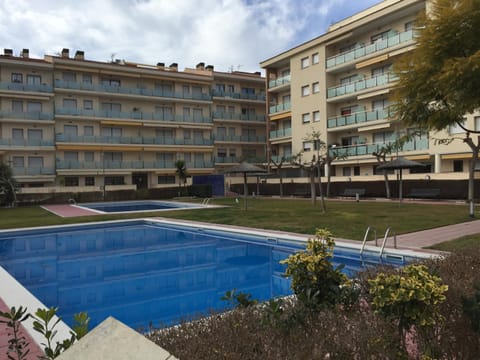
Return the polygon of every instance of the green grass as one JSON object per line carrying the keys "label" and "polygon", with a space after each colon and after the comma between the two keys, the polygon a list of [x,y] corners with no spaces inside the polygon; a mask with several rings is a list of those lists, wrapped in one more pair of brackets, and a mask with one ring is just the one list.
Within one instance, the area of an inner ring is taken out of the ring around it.
{"label": "green grass", "polygon": [[480,234],[476,234],[474,235],[470,235],[466,236],[453,240],[440,243],[430,247],[429,248],[442,251],[454,252],[458,252],[462,251],[467,252],[470,250],[477,249],[480,247]]}
{"label": "green grass", "polygon": [[451,205],[407,203],[399,204],[395,202],[341,201],[327,201],[327,212],[322,214],[319,201],[316,206],[312,206],[309,200],[299,199],[278,199],[262,198],[248,199],[248,211],[243,210],[243,199],[237,205],[232,197],[231,198],[213,199],[210,204],[225,205],[229,207],[197,210],[189,210],[161,212],[153,212],[137,214],[86,216],[74,218],[62,218],[48,212],[39,207],[23,207],[12,209],[0,209],[0,229],[76,223],[117,219],[139,218],[157,216],[215,223],[285,231],[308,234],[314,234],[317,228],[328,228],[335,237],[358,240],[362,240],[367,226],[376,227],[378,236],[381,237],[389,225],[398,234],[422,230],[445,225],[469,221],[467,205]]}

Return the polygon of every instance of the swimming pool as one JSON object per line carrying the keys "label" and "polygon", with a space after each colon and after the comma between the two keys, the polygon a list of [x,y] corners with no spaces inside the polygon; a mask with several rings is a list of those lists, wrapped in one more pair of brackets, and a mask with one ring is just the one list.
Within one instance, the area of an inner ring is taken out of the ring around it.
{"label": "swimming pool", "polygon": [[[242,231],[228,230],[214,226],[188,226],[183,223],[145,219],[96,223],[0,232],[0,265],[14,277],[46,306],[58,306],[60,315],[67,324],[71,324],[73,314],[82,311],[87,311],[91,318],[92,327],[111,315],[133,328],[147,327],[150,321],[154,324],[175,322],[212,309],[223,309],[227,304],[219,299],[229,290],[235,289],[252,294],[253,298],[263,300],[291,293],[289,280],[283,277],[284,267],[279,261],[305,246],[305,238],[254,231]],[[359,246],[347,247],[337,246],[334,253],[334,263],[344,263],[347,274],[352,275],[363,265],[378,263],[378,254],[366,252],[360,259]],[[385,254],[384,259],[393,264],[401,265],[411,260],[408,256],[397,254]]]}
{"label": "swimming pool", "polygon": [[77,207],[86,209],[101,213],[115,213],[140,212],[170,210],[196,209],[205,207],[205,205],[199,204],[181,202],[149,200],[143,200],[141,201],[106,202],[90,203],[85,203],[74,205]]}

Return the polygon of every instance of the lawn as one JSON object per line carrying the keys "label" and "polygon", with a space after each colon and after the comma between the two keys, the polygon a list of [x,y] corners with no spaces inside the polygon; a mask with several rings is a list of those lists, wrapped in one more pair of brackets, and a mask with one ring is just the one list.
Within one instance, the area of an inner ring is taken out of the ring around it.
{"label": "lawn", "polygon": [[233,198],[215,198],[209,204],[226,205],[228,207],[197,210],[167,211],[124,215],[107,215],[87,216],[75,218],[62,218],[50,213],[39,207],[21,207],[12,209],[0,208],[0,229],[63,224],[120,219],[139,218],[157,216],[215,223],[285,231],[308,234],[313,234],[317,228],[328,228],[335,237],[358,240],[362,240],[367,227],[372,226],[376,228],[378,237],[382,237],[387,227],[391,227],[398,234],[421,230],[445,225],[469,221],[467,206],[463,204],[459,205],[428,204],[410,203],[406,202],[400,205],[396,202],[342,201],[328,200],[326,213],[322,213],[319,201],[315,207],[307,199],[285,199],[255,198],[249,199],[247,212],[243,208],[243,199],[237,204]]}

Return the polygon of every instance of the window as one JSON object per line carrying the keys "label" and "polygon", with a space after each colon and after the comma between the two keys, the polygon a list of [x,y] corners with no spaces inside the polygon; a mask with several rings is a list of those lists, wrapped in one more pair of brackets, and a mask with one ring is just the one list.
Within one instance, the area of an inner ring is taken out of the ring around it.
{"label": "window", "polygon": [[221,158],[225,158],[227,155],[227,149],[225,148],[218,148],[217,151],[217,156]]}
{"label": "window", "polygon": [[82,80],[83,84],[92,84],[92,75],[90,74],[83,74],[82,76]]}
{"label": "window", "polygon": [[156,137],[160,138],[164,138],[173,139],[175,136],[174,129],[157,129],[155,133]]}
{"label": "window", "polygon": [[123,154],[120,152],[104,152],[103,159],[104,157],[104,161],[108,162],[112,162],[116,161],[118,162],[122,161],[123,157]]}
{"label": "window", "polygon": [[342,175],[345,176],[351,176],[351,168],[349,167],[343,167],[342,170]]}
{"label": "window", "polygon": [[27,80],[27,84],[34,85],[40,85],[41,83],[41,76],[39,75],[32,75],[28,74],[26,80]]}
{"label": "window", "polygon": [[234,93],[235,91],[235,86],[233,84],[229,84],[227,87],[227,91],[230,93]]}
{"label": "window", "polygon": [[320,112],[318,111],[314,111],[313,114],[313,122],[317,122],[320,121]]}
{"label": "window", "polygon": [[371,70],[371,76],[373,77],[382,75],[387,73],[390,71],[391,67],[390,65],[385,65],[387,66],[378,67]]}
{"label": "window", "polygon": [[83,103],[83,108],[86,110],[92,110],[93,108],[93,101],[91,100],[84,100]]}
{"label": "window", "polygon": [[16,168],[23,168],[24,166],[24,157],[22,156],[13,156],[12,160],[13,160],[12,166]]}
{"label": "window", "polygon": [[121,85],[121,81],[118,79],[103,79],[102,78],[101,83],[103,86],[118,87]]}
{"label": "window", "polygon": [[24,141],[24,130],[19,128],[13,128],[12,131],[12,139],[14,144],[22,144]]}
{"label": "window", "polygon": [[67,109],[77,109],[77,103],[76,99],[63,99],[63,107]]}
{"label": "window", "polygon": [[191,138],[191,130],[187,129],[183,129],[183,136],[185,140],[190,140]]}
{"label": "window", "polygon": [[383,144],[388,143],[393,139],[394,135],[393,131],[385,131],[387,132],[382,132],[374,133],[373,136],[373,143],[379,144]]}
{"label": "window", "polygon": [[228,112],[229,114],[233,114],[235,111],[235,106],[228,106]]}
{"label": "window", "polygon": [[107,111],[114,113],[122,112],[121,111],[121,104],[119,103],[115,103],[106,102],[102,103],[102,110]]}
{"label": "window", "polygon": [[28,159],[28,167],[31,168],[41,168],[44,166],[43,157],[33,156],[29,156]]}
{"label": "window", "polygon": [[226,127],[218,127],[217,130],[217,137],[220,139],[225,139],[226,135]]}
{"label": "window", "polygon": [[302,96],[304,97],[309,95],[310,93],[310,89],[309,85],[304,85],[306,86],[302,86],[301,91]]}
{"label": "window", "polygon": [[159,175],[158,178],[158,184],[175,184],[176,182],[175,176],[169,175]]}
{"label": "window", "polygon": [[308,67],[309,65],[309,58],[307,57],[303,58],[301,60],[301,68],[303,69]]}
{"label": "window", "polygon": [[65,151],[64,154],[64,160],[67,161],[72,161],[77,162],[78,160],[78,152],[74,151]]}
{"label": "window", "polygon": [[253,88],[242,87],[241,90],[241,92],[242,94],[253,95],[255,94],[255,89]]}
{"label": "window", "polygon": [[78,129],[76,125],[64,125],[64,135],[67,137],[77,137],[78,135]]}
{"label": "window", "polygon": [[86,178],[85,176],[85,186],[95,186],[95,178],[91,176],[87,176]]}
{"label": "window", "polygon": [[379,33],[372,36],[371,37],[371,42],[372,44],[378,41],[380,41],[387,38],[390,32],[390,30],[389,30]]}
{"label": "window", "polygon": [[302,115],[302,123],[310,123],[310,113],[305,113],[303,114]]}
{"label": "window", "polygon": [[314,93],[318,93],[320,90],[319,86],[319,82],[316,82],[312,84],[312,92]]}
{"label": "window", "polygon": [[93,126],[87,125],[89,126],[84,126],[84,130],[83,135],[86,136],[93,136],[94,132],[94,130]]}
{"label": "window", "polygon": [[236,149],[234,148],[229,148],[229,157],[231,158],[235,158],[236,156]]}
{"label": "window", "polygon": [[195,140],[199,140],[203,141],[203,130],[194,130],[193,132],[193,136]]}
{"label": "window", "polygon": [[84,158],[85,162],[94,162],[94,152],[92,151],[87,151],[85,152],[84,153]]}
{"label": "window", "polygon": [[453,171],[456,172],[463,172],[463,160],[454,160],[453,163]]}
{"label": "window", "polygon": [[173,153],[163,152],[161,153],[157,153],[156,156],[156,161],[161,162],[173,162],[174,160],[174,155]]}
{"label": "window", "polygon": [[215,90],[219,92],[223,92],[221,93],[225,92],[225,84],[216,84],[215,86]]}
{"label": "window", "polygon": [[27,131],[27,135],[29,140],[40,141],[42,140],[43,136],[43,131],[40,129],[28,129]]}
{"label": "window", "polygon": [[[451,135],[456,134],[463,133],[466,131],[459,126],[461,125],[456,124],[454,125],[450,125],[449,128],[449,134]],[[464,120],[466,120],[465,117]]]}
{"label": "window", "polygon": [[190,86],[188,85],[183,85],[182,88],[183,93],[184,97],[185,95],[189,95],[190,93]]}
{"label": "window", "polygon": [[39,102],[29,101],[27,103],[27,112],[38,112],[38,113],[42,111],[42,103]]}
{"label": "window", "polygon": [[184,107],[183,110],[183,119],[186,120],[190,120],[191,113],[191,109],[188,107]]}
{"label": "window", "polygon": [[414,29],[414,21],[410,21],[404,24],[404,29],[405,31],[409,31]]}
{"label": "window", "polygon": [[77,177],[67,176],[64,178],[65,184],[65,186],[79,186],[79,178]]}
{"label": "window", "polygon": [[111,137],[121,137],[122,135],[122,128],[112,127],[103,127],[101,130],[101,134],[102,136]]}
{"label": "window", "polygon": [[190,163],[191,161],[191,153],[183,153],[183,158],[186,163]]}
{"label": "window", "polygon": [[234,137],[236,132],[236,131],[235,127],[229,127],[228,130],[228,136],[230,137]]}
{"label": "window", "polygon": [[220,113],[224,113],[226,108],[224,105],[217,105],[216,107],[216,111]]}
{"label": "window", "polygon": [[76,81],[76,74],[73,72],[63,72],[62,77],[63,81],[74,82]]}
{"label": "window", "polygon": [[163,120],[172,120],[173,118],[173,108],[170,106],[161,105],[155,107],[155,115],[159,117]]}
{"label": "window", "polygon": [[360,166],[354,166],[353,169],[353,175],[356,176],[360,176]]}
{"label": "window", "polygon": [[104,180],[104,184],[107,185],[123,185],[125,184],[123,176],[106,176]]}
{"label": "window", "polygon": [[192,86],[192,96],[197,99],[202,97],[202,87],[198,86]]}
{"label": "window", "polygon": [[12,73],[11,76],[11,82],[14,83],[22,83],[23,81],[23,74],[19,73]]}
{"label": "window", "polygon": [[359,76],[356,74],[354,74],[340,79],[340,84],[342,85],[346,85],[354,82],[359,79]]}
{"label": "window", "polygon": [[380,100],[376,100],[372,101],[372,110],[380,110],[385,108],[388,107],[388,100],[386,99],[378,99]]}
{"label": "window", "polygon": [[23,112],[23,102],[18,100],[12,100],[12,112]]}
{"label": "window", "polygon": [[303,142],[303,151],[308,152],[306,151],[311,151],[313,145],[312,142],[308,141],[304,141],[306,142]]}
{"label": "window", "polygon": [[196,121],[202,121],[203,119],[203,110],[200,108],[194,108],[193,111],[193,120]]}
{"label": "window", "polygon": [[318,53],[314,53],[312,56],[312,64],[318,64],[319,62],[319,55]]}

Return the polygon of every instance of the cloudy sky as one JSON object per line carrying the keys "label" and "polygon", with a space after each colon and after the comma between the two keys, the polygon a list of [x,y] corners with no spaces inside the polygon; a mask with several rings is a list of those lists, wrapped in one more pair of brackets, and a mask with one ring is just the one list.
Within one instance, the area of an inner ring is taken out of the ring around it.
{"label": "cloudy sky", "polygon": [[324,33],[329,25],[379,2],[379,0],[170,0],[0,0],[0,49],[11,48],[16,55],[24,48],[30,48],[30,56],[41,57],[45,54],[55,54],[68,47],[72,55],[77,49],[85,51],[86,58],[90,60],[109,61],[113,58],[148,64],[178,62],[179,68],[194,67],[199,61],[214,65],[217,71],[241,70],[246,71],[259,71],[259,62]]}

